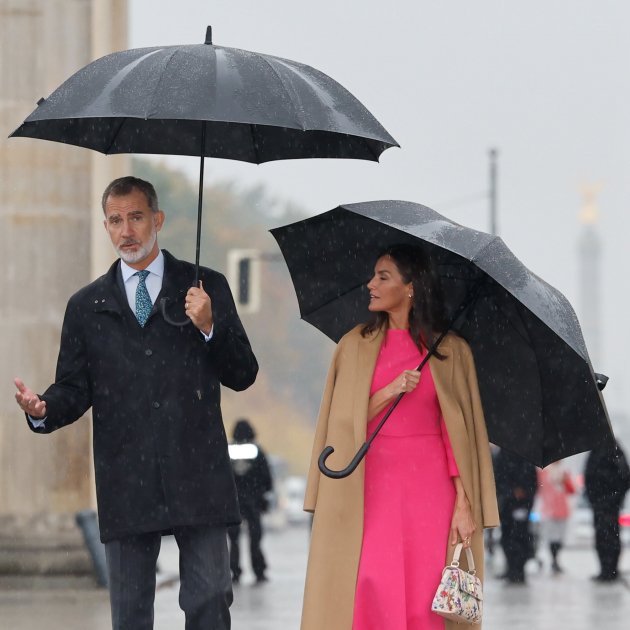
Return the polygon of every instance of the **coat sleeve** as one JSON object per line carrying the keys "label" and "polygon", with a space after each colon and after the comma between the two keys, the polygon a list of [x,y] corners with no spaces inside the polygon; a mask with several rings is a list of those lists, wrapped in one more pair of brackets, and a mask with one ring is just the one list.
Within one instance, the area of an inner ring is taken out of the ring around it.
{"label": "coat sleeve", "polygon": [[487,431],[481,400],[473,355],[468,344],[463,344],[465,361],[466,377],[472,403],[474,429],[480,480],[481,504],[483,523],[483,527],[495,527],[499,525],[498,507],[493,467]]}
{"label": "coat sleeve", "polygon": [[213,283],[208,285],[213,287],[209,293],[213,304],[214,329],[212,338],[207,344],[207,349],[216,359],[217,367],[221,384],[236,391],[242,391],[254,383],[258,370],[258,364],[243,326],[238,316],[233,298],[227,281],[222,274],[216,273]]}
{"label": "coat sleeve", "polygon": [[310,512],[314,512],[316,507],[319,484],[321,473],[318,466],[319,455],[325,446],[328,433],[328,422],[336,379],[337,373],[337,362],[340,346],[338,345],[333,356],[329,370],[320,407],[315,433],[304,501],[304,510]]}
{"label": "coat sleeve", "polygon": [[259,457],[260,459],[259,464],[260,480],[259,482],[261,495],[273,490],[273,481],[270,468],[268,462],[267,458],[264,452],[259,448]]}
{"label": "coat sleeve", "polygon": [[49,433],[74,422],[82,416],[90,407],[92,403],[92,398],[88,375],[88,365],[85,340],[80,324],[80,308],[77,300],[71,299],[67,306],[62,327],[60,347],[56,371],[55,381],[40,398],[46,402],[47,408],[47,416],[43,425],[36,428],[27,420],[29,428],[37,433]]}
{"label": "coat sleeve", "polygon": [[440,416],[440,427],[441,435],[446,455],[448,469],[450,477],[457,477],[460,475],[454,455],[452,447],[445,424],[444,418]]}

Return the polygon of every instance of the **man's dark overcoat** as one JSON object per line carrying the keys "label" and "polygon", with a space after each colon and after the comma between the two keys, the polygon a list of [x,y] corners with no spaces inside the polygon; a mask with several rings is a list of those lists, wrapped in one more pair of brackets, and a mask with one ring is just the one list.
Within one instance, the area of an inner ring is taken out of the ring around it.
{"label": "man's dark overcoat", "polygon": [[103,542],[138,533],[170,530],[174,527],[207,524],[237,524],[240,518],[220,407],[220,384],[235,390],[243,390],[254,382],[258,366],[223,274],[201,267],[199,276],[212,301],[215,333],[208,343],[192,324],[180,328],[166,323],[156,308],[163,296],[169,298],[169,316],[184,321],[184,297],[194,278],[194,265],[178,260],[164,250],[165,265],[162,289],[144,329],[138,324],[125,295],[119,261],[115,262],[107,273],[73,295],[68,303],[64,320],[55,382],[41,397],[48,405],[45,426],[34,431],[45,434],[72,423],[93,407],[93,441],[99,521]]}

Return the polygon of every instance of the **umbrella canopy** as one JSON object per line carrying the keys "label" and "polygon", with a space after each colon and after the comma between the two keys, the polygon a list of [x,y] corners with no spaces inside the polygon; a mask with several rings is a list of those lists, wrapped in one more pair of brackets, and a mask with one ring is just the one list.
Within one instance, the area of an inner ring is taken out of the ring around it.
{"label": "umbrella canopy", "polygon": [[[212,28],[208,25],[205,44],[132,49],[107,55],[89,64],[74,74],[46,99],[40,99],[37,109],[8,137],[36,138],[84,147],[107,154],[122,153],[150,153],[200,156],[194,287],[198,285],[203,201],[204,157],[216,157],[255,163],[302,158],[348,158],[377,161],[382,151],[398,144],[363,105],[343,87],[322,72],[297,62],[238,49],[212,45]],[[191,320],[176,322],[166,315],[166,302],[162,301],[162,315],[172,325],[187,325]]]}
{"label": "umbrella canopy", "polygon": [[204,157],[216,157],[256,163],[285,159],[314,158],[345,158],[377,161],[382,151],[398,144],[354,96],[330,77],[309,66],[285,59],[243,50],[212,45],[212,31],[208,25],[205,44],[132,49],[107,55],[89,64],[74,74],[46,99],[40,99],[37,109],[9,136],[44,139],[89,148],[106,154],[127,153],[200,156],[199,190],[194,285],[198,283],[203,197]]}
{"label": "umbrella canopy", "polygon": [[361,103],[336,81],[312,67],[286,59],[243,50],[212,45],[209,26],[204,44],[133,49],[111,54],[94,61],[74,74],[47,98],[39,101],[37,109],[10,135],[50,140],[90,148],[105,154],[126,153],[169,154],[215,157],[258,163],[274,160],[304,158],[351,158],[377,161],[382,151],[398,144]]}
{"label": "umbrella canopy", "polygon": [[459,225],[427,207],[405,201],[376,201],[344,205],[306,220],[271,230],[283,253],[295,287],[302,318],[336,341],[354,326],[369,319],[367,282],[372,276],[376,255],[387,246],[406,242],[424,248],[440,274],[448,313],[452,316],[474,289],[478,295],[453,328],[469,342],[474,355],[490,440],[539,466],[598,446],[612,437],[610,425],[575,312],[564,296],[525,267],[500,238]]}

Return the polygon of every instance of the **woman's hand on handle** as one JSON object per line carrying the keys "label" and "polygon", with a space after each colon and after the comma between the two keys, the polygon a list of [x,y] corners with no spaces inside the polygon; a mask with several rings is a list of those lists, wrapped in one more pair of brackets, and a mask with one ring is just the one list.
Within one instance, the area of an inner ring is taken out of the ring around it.
{"label": "woman's hand on handle", "polygon": [[405,370],[387,385],[373,394],[369,400],[368,413],[368,420],[372,420],[377,415],[400,394],[413,391],[417,386],[420,380],[420,372],[416,370]]}
{"label": "woman's hand on handle", "polygon": [[418,385],[420,378],[420,372],[415,370],[405,370],[385,388],[389,388],[392,397],[395,397],[401,393],[413,391]]}

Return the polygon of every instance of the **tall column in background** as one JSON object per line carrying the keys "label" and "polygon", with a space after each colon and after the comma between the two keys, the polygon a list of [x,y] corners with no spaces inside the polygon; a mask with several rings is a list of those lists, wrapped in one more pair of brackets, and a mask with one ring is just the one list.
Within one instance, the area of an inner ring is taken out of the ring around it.
{"label": "tall column in background", "polygon": [[578,244],[579,262],[580,312],[580,321],[590,358],[595,371],[603,371],[601,340],[601,279],[601,266],[602,250],[601,241],[597,228],[597,224],[599,217],[599,211],[596,201],[596,196],[602,188],[598,185],[591,185],[582,187],[583,203],[579,219],[582,224],[582,228]]}
{"label": "tall column in background", "polygon": [[[79,573],[89,570],[89,561],[73,519],[76,511],[93,505],[90,423],[84,420],[46,437],[30,433],[13,398],[12,378],[17,375],[36,391],[41,391],[53,380],[63,313],[69,296],[93,278],[93,253],[92,234],[95,161],[90,150],[50,142],[20,138],[6,140],[8,134],[34,109],[38,98],[49,95],[62,81],[94,58],[93,24],[97,11],[101,11],[100,30],[108,21],[105,4],[122,12],[115,19],[126,25],[126,3],[95,0],[0,0],[0,296],[0,346],[3,360],[0,364],[0,573]],[[106,47],[104,39],[100,39],[99,47]]]}

